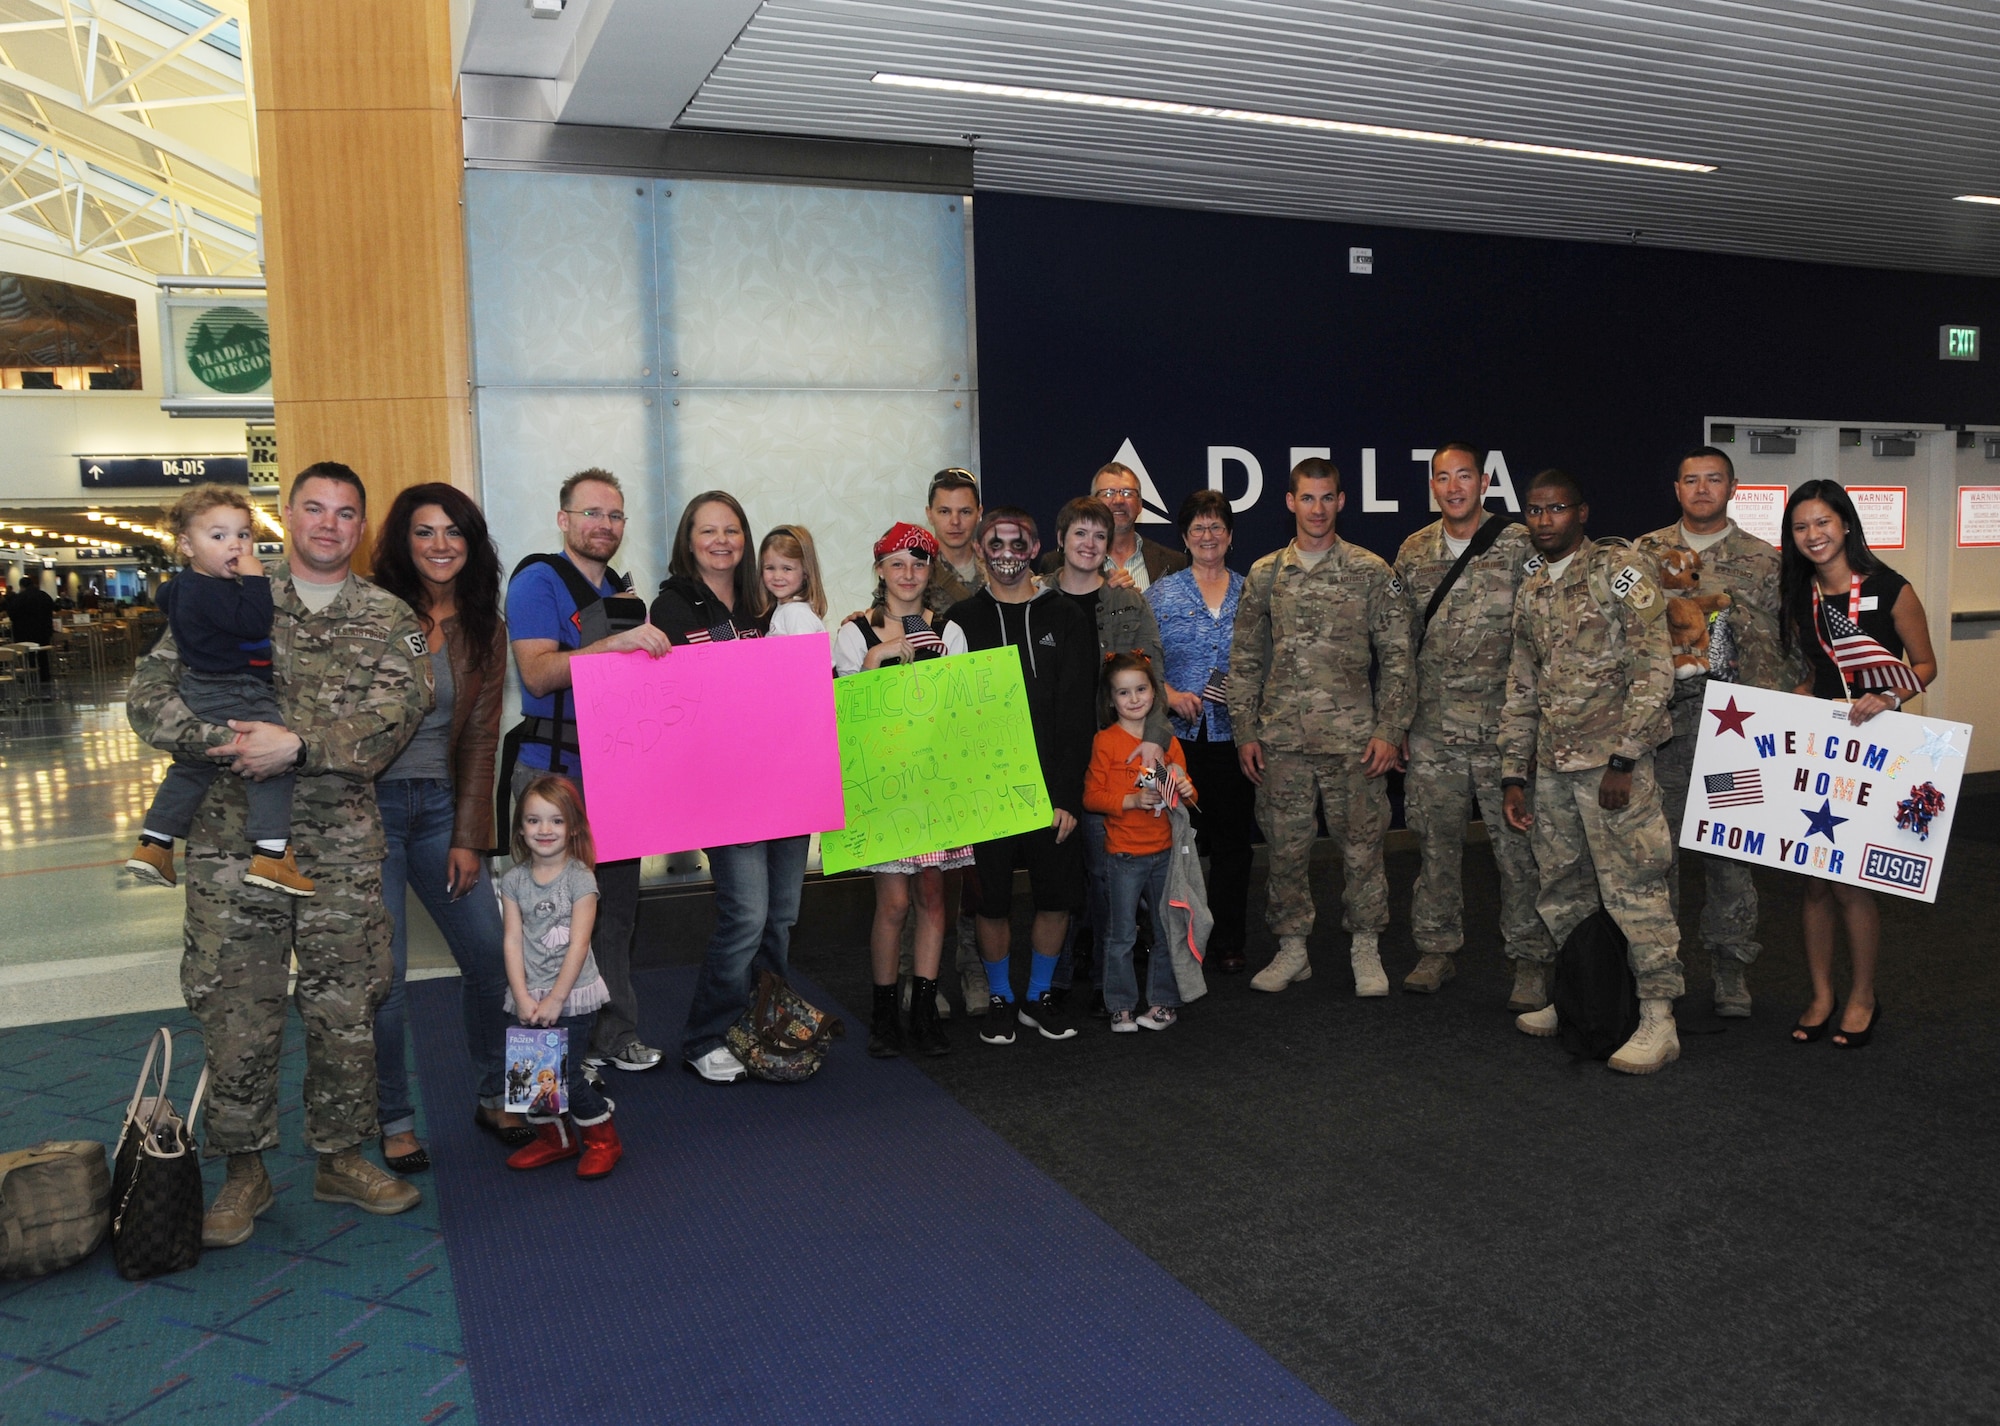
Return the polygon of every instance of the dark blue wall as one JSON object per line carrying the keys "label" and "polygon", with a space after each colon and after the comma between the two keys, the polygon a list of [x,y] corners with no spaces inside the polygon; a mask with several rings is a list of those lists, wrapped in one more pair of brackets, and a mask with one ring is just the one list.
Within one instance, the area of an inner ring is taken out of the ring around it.
{"label": "dark blue wall", "polygon": [[[1343,534],[1389,558],[1404,535],[1432,519],[1414,450],[1462,438],[1502,452],[1518,489],[1541,467],[1563,465],[1591,486],[1595,534],[1633,534],[1667,523],[1675,511],[1667,487],[1679,454],[1699,441],[1708,414],[1906,422],[2000,422],[2000,356],[1973,365],[1936,359],[1940,324],[1980,324],[1986,343],[2000,343],[2000,282],[1602,245],[1514,239],[982,194],[975,205],[981,459],[989,503],[1022,503],[1045,520],[1130,438],[1171,514],[1187,493],[1206,484],[1209,445],[1239,445],[1258,455],[1266,483],[1258,507],[1238,515],[1237,565],[1290,537],[1282,496],[1290,446],[1329,446],[1348,481]],[[1359,513],[1361,448],[1377,450],[1379,496],[1401,501],[1398,513]],[[1349,275],[1348,247],[1373,248],[1374,275]],[[1242,470],[1230,466],[1226,490],[1242,494]],[[1177,545],[1170,526],[1148,531]]]}

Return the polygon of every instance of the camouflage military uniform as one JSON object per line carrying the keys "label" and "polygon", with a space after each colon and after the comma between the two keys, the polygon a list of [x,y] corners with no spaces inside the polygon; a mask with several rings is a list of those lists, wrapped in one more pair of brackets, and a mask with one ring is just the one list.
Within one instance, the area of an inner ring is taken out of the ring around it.
{"label": "camouflage military uniform", "polygon": [[[1700,594],[1728,593],[1733,601],[1726,613],[1738,660],[1737,683],[1788,690],[1796,686],[1798,670],[1781,645],[1779,634],[1779,555],[1775,548],[1747,534],[1731,520],[1724,537],[1701,552]],[[1710,952],[1750,964],[1761,950],[1755,936],[1758,914],[1757,895],[1750,865],[1733,859],[1695,854],[1694,862],[1703,868],[1706,892],[1701,921],[1702,941]],[[1679,907],[1678,836],[1686,804],[1708,675],[1676,678],[1669,708],[1673,738],[1656,753],[1656,773],[1675,846],[1675,862],[1668,872],[1668,889],[1677,915]],[[1641,537],[1637,547],[1657,561],[1668,547],[1690,548],[1678,522]]]}
{"label": "camouflage military uniform", "polygon": [[[354,1146],[377,1134],[373,1017],[389,988],[391,923],[379,876],[386,845],[372,785],[431,708],[430,662],[416,617],[407,605],[355,576],[323,611],[311,614],[295,593],[289,568],[272,575],[274,686],[288,726],[305,744],[294,797],[293,844],[300,866],[317,884],[316,896],[300,899],[242,884],[249,857],[244,786],[235,776],[216,779],[187,840],[183,993],[203,1028],[211,1079],[205,1115],[209,1153],[244,1154],[278,1144],[277,1090],[289,957],[299,958],[297,998],[307,1037],[304,1138],[310,1150],[331,1154]],[[178,696],[178,656],[170,633],[139,663],[128,692],[129,719],[141,737],[162,750],[194,754],[229,741],[229,731],[197,720]]]}
{"label": "camouflage military uniform", "polygon": [[970,597],[986,584],[986,571],[975,554],[973,575],[969,581],[960,574],[941,551],[939,557],[933,561],[930,586],[935,593],[933,607],[945,610]]}
{"label": "camouflage military uniform", "polygon": [[1408,537],[1393,566],[1407,591],[1415,659],[1416,694],[1405,786],[1406,820],[1422,846],[1422,867],[1413,892],[1411,917],[1414,940],[1422,953],[1451,954],[1463,944],[1462,860],[1466,830],[1475,796],[1501,878],[1501,932],[1508,957],[1540,961],[1549,957],[1548,933],[1536,910],[1539,878],[1529,838],[1505,823],[1500,782],[1499,723],[1506,692],[1515,597],[1532,553],[1523,525],[1505,527],[1491,547],[1466,566],[1426,629],[1423,614],[1456,558],[1445,541],[1442,520]]}
{"label": "camouflage military uniform", "polygon": [[[1310,571],[1292,545],[1255,563],[1241,593],[1232,642],[1228,707],[1238,744],[1259,742],[1265,757],[1264,782],[1257,795],[1258,821],[1271,848],[1267,921],[1278,936],[1306,936],[1316,919],[1307,870],[1319,806],[1344,858],[1343,924],[1349,932],[1381,930],[1389,920],[1382,844],[1389,820],[1385,777],[1366,777],[1361,764],[1371,737],[1399,745],[1409,724],[1412,701],[1409,613],[1401,583],[1380,557],[1339,539]],[[1379,663],[1379,684],[1370,691],[1370,656]]]}
{"label": "camouflage military uniform", "polygon": [[[1500,735],[1502,778],[1525,778],[1535,766],[1533,845],[1541,879],[1538,909],[1557,946],[1602,903],[1625,933],[1641,998],[1677,998],[1684,989],[1677,930],[1664,881],[1672,845],[1653,772],[1653,747],[1666,739],[1672,675],[1663,599],[1648,561],[1622,542],[1593,543],[1585,539],[1559,577],[1538,566],[1517,593],[1507,698]],[[1597,801],[1608,760],[1615,755],[1634,760],[1630,801],[1622,810],[1606,812]]]}

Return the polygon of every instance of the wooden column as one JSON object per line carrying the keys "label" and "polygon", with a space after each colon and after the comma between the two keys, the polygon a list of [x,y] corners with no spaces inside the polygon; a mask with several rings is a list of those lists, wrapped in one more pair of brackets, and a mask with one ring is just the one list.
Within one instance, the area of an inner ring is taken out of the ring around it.
{"label": "wooden column", "polygon": [[462,213],[463,146],[451,55],[449,0],[252,0],[250,29],[280,463],[285,479],[316,460],[341,460],[358,470],[368,487],[371,514],[378,518],[399,489],[441,479],[468,490],[475,488]]}

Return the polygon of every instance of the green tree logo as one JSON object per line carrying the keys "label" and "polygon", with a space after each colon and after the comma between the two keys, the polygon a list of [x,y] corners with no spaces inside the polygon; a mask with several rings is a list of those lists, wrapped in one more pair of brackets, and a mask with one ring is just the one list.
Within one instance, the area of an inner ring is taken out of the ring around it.
{"label": "green tree logo", "polygon": [[185,342],[188,365],[197,380],[213,391],[229,394],[251,393],[269,384],[272,376],[268,325],[262,314],[238,307],[224,306],[208,309],[197,319]]}

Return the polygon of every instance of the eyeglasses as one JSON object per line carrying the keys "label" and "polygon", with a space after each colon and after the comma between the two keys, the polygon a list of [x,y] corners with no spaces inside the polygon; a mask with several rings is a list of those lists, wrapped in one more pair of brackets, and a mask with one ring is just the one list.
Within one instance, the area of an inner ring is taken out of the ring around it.
{"label": "eyeglasses", "polygon": [[1092,492],[1093,496],[1101,501],[1124,500],[1136,501],[1140,499],[1140,492],[1137,488],[1112,487],[1098,489]]}
{"label": "eyeglasses", "polygon": [[627,515],[621,510],[606,510],[598,508],[590,508],[578,510],[566,508],[564,512],[580,517],[587,522],[596,523],[606,523],[616,526],[623,526],[627,521]]}
{"label": "eyeglasses", "polygon": [[1228,527],[1218,522],[1204,522],[1190,525],[1184,533],[1190,537],[1219,537],[1229,534]]}
{"label": "eyeglasses", "polygon": [[1524,507],[1523,513],[1529,518],[1537,518],[1544,515],[1557,516],[1577,507],[1574,503],[1565,502],[1546,505],[1537,505],[1531,504]]}

